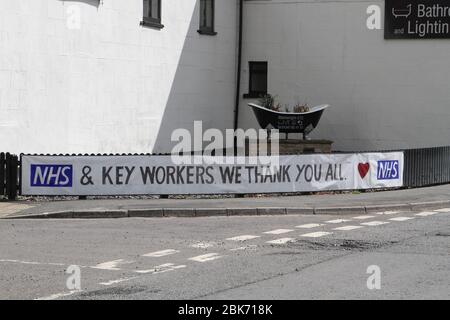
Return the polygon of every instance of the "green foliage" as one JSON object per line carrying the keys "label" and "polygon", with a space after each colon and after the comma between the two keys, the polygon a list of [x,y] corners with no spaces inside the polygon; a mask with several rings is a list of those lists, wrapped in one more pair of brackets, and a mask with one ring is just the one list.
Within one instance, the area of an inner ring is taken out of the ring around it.
{"label": "green foliage", "polygon": [[[264,94],[266,95],[262,95],[259,99],[259,105],[267,109],[275,111],[281,111],[283,108],[281,104],[276,102],[276,97],[278,96],[273,96],[269,94]],[[292,111],[290,111],[289,105],[285,105],[284,108],[285,112],[300,113],[310,112],[310,109],[306,102],[302,104],[298,103],[294,106]]]}
{"label": "green foliage", "polygon": [[281,105],[275,103],[276,99],[276,96],[273,96],[269,94],[264,94],[266,95],[262,95],[259,99],[259,104],[264,107],[268,109],[276,111],[280,111],[281,107]]}

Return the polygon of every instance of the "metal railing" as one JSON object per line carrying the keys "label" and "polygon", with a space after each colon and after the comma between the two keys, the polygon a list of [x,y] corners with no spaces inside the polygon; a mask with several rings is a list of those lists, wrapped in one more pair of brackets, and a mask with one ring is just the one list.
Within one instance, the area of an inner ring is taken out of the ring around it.
{"label": "metal railing", "polygon": [[441,147],[418,149],[414,149],[404,150],[404,157],[405,161],[404,168],[404,186],[409,188],[420,187],[450,183],[450,146],[446,147]]}
{"label": "metal railing", "polygon": [[19,178],[19,160],[17,155],[13,155],[8,153],[0,153],[0,197],[7,196],[9,200],[15,200],[18,194],[19,187],[20,183]]}

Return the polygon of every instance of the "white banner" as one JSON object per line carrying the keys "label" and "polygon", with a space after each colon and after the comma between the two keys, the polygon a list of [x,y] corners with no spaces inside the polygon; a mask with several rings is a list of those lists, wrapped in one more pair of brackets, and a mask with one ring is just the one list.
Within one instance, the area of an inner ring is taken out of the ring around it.
{"label": "white banner", "polygon": [[174,164],[170,156],[34,156],[22,155],[22,195],[55,195],[94,196],[172,194],[244,194],[290,192],[306,192],[330,190],[345,190],[386,188],[403,186],[403,176],[404,158],[402,152],[388,153],[336,154],[298,155],[280,156],[277,160],[276,170],[270,170],[265,166],[248,164],[207,164],[215,162],[213,156],[201,164],[184,165]]}

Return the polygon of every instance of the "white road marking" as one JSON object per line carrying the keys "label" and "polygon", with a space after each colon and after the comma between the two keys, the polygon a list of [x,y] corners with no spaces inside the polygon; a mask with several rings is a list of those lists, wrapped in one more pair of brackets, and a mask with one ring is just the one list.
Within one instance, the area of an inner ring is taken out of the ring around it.
{"label": "white road marking", "polygon": [[199,242],[191,245],[192,248],[201,249],[206,249],[212,247],[216,245],[216,243],[210,242]]}
{"label": "white road marking", "polygon": [[450,208],[442,208],[444,209],[440,209],[434,210],[434,211],[442,213],[446,213],[450,212]]}
{"label": "white road marking", "polygon": [[422,212],[417,214],[416,215],[416,216],[425,217],[426,217],[438,214],[437,212]]}
{"label": "white road marking", "polygon": [[194,257],[187,259],[189,260],[203,263],[204,262],[212,261],[218,259],[222,258],[224,256],[221,256],[217,253],[209,253],[211,254],[207,254]]}
{"label": "white road marking", "polygon": [[372,222],[361,223],[361,225],[368,226],[379,226],[387,224],[389,224],[389,222],[377,221],[370,221]]}
{"label": "white road marking", "polygon": [[353,219],[360,220],[365,220],[375,218],[375,216],[364,215],[362,216],[353,217]]}
{"label": "white road marking", "polygon": [[121,279],[113,280],[107,282],[103,282],[99,283],[100,285],[109,286],[120,283],[133,280],[139,278],[137,277],[132,277],[130,278],[125,278]]}
{"label": "white road marking", "polygon": [[293,238],[280,238],[282,239],[271,240],[273,241],[268,241],[265,243],[279,245],[289,243],[287,242],[292,242],[296,240]]}
{"label": "white road marking", "polygon": [[292,232],[295,230],[287,229],[275,229],[277,230],[267,231],[269,232],[264,232],[265,234],[278,235],[287,233]]}
{"label": "white road marking", "polygon": [[55,300],[64,297],[70,296],[74,294],[82,292],[81,290],[78,290],[74,291],[66,292],[54,294],[49,296],[35,299],[36,300]]}
{"label": "white road marking", "polygon": [[166,250],[158,251],[142,255],[144,257],[162,257],[175,254],[180,252],[180,251],[172,249],[168,249]]}
{"label": "white road marking", "polygon": [[134,271],[137,273],[144,274],[152,273],[150,274],[156,274],[168,272],[173,271],[179,269],[186,268],[186,265],[176,265],[172,263],[168,263],[166,264],[160,265],[148,270],[138,270]]}
{"label": "white road marking", "polygon": [[0,262],[11,263],[15,263],[31,265],[40,265],[57,266],[66,266],[66,264],[58,263],[45,263],[29,261],[14,260],[4,259],[0,259]]}
{"label": "white road marking", "polygon": [[226,240],[233,241],[245,241],[254,239],[259,238],[260,238],[260,236],[248,235],[241,235],[243,236],[238,236],[226,239]]}
{"label": "white road marking", "polygon": [[310,223],[312,224],[307,224],[296,226],[296,228],[306,229],[310,229],[320,227],[324,225],[322,224]]}
{"label": "white road marking", "polygon": [[395,217],[397,218],[388,219],[391,221],[402,222],[415,219],[414,217]]}
{"label": "white road marking", "polygon": [[358,229],[363,228],[363,226],[354,226],[351,225],[347,226],[339,227],[332,230],[343,231],[350,231]]}
{"label": "white road marking", "polygon": [[341,219],[338,219],[334,220],[326,221],[326,223],[333,224],[339,224],[341,223],[348,222],[351,220]]}
{"label": "white road marking", "polygon": [[376,214],[381,215],[392,215],[400,213],[400,211],[386,211],[384,212],[379,212]]}
{"label": "white road marking", "polygon": [[329,232],[313,232],[315,233],[311,233],[300,235],[303,237],[315,238],[322,237],[327,235],[331,235],[333,233]]}
{"label": "white road marking", "polygon": [[136,261],[127,261],[123,259],[118,259],[120,260],[117,260],[101,263],[91,268],[97,269],[108,270],[114,271],[117,271],[122,270],[117,266],[121,265],[134,263]]}
{"label": "white road marking", "polygon": [[230,249],[230,251],[240,251],[247,250],[256,249],[257,247],[257,245],[249,245],[245,246],[236,248]]}

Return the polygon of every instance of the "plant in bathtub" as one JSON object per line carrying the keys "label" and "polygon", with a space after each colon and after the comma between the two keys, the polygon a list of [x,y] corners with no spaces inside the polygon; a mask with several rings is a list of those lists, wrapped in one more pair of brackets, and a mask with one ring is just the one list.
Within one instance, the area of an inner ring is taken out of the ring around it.
{"label": "plant in bathtub", "polygon": [[[274,111],[279,112],[283,109],[281,104],[276,102],[276,97],[278,96],[274,96],[269,94],[265,94],[260,97],[258,103],[259,101],[259,105],[267,109]],[[306,102],[304,104],[298,103],[293,107],[292,111],[290,111],[289,105],[285,105],[284,109],[286,113],[306,113],[310,111],[310,109]]]}
{"label": "plant in bathtub", "polygon": [[269,94],[264,94],[266,95],[262,95],[259,99],[259,104],[263,107],[270,110],[277,111],[281,111],[281,104],[277,103],[276,105],[276,97],[278,96],[273,96]]}
{"label": "plant in bathtub", "polygon": [[306,104],[299,104],[299,103],[294,106],[293,111],[295,113],[305,113],[310,111],[310,110],[309,106],[305,103]]}

